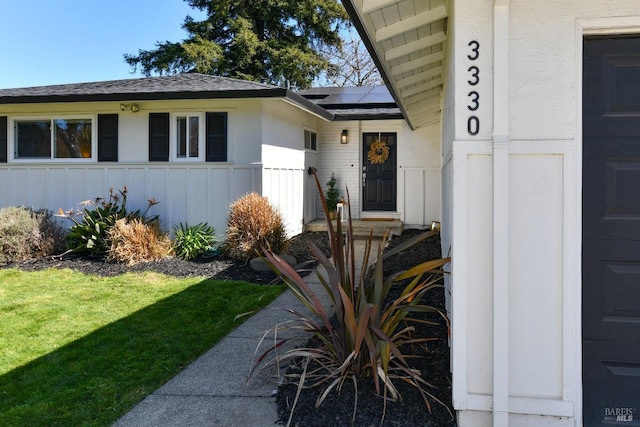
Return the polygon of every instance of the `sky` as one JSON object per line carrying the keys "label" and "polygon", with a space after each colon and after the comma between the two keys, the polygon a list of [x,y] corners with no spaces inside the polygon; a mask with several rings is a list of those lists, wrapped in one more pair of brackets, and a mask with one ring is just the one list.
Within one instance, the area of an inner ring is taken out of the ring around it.
{"label": "sky", "polygon": [[139,72],[132,75],[132,68],[122,59],[125,53],[136,54],[139,49],[149,50],[154,48],[157,41],[177,42],[186,38],[187,34],[180,26],[188,14],[200,20],[203,14],[191,8],[182,0],[0,0],[0,39],[2,55],[0,61],[0,89],[133,78],[142,76]]}

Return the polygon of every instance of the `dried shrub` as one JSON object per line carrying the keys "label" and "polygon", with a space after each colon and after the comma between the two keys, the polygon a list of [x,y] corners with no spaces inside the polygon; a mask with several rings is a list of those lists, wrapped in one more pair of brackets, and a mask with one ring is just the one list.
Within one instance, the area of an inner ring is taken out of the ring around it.
{"label": "dried shrub", "polygon": [[116,221],[114,225],[107,232],[109,240],[111,244],[107,257],[107,261],[118,262],[122,262],[131,265],[141,262],[146,262],[155,261],[166,257],[170,253],[172,245],[170,238],[160,230],[159,224],[155,221],[148,223],[144,222],[144,218],[136,218],[129,220],[123,218]]}
{"label": "dried shrub", "polygon": [[40,234],[39,245],[33,249],[35,249],[33,255],[38,256],[45,256],[62,253],[66,248],[65,240],[67,231],[56,219],[53,213],[47,209],[39,209],[41,210],[32,211],[37,221]]}
{"label": "dried shrub", "polygon": [[89,252],[101,256],[108,252],[111,243],[108,239],[108,232],[118,219],[125,218],[129,220],[140,217],[146,224],[158,220],[158,215],[147,216],[151,207],[158,203],[155,199],[148,200],[146,209],[143,213],[139,210],[133,211],[127,211],[127,198],[128,190],[125,185],[122,191],[110,189],[108,200],[101,197],[91,200],[87,200],[80,203],[83,207],[80,211],[72,209],[67,211],[59,210],[57,216],[71,220],[73,224],[66,238],[68,249],[74,252]]}
{"label": "dried shrub", "polygon": [[224,252],[231,258],[246,261],[261,254],[261,248],[268,248],[274,253],[282,253],[285,249],[287,237],[284,222],[281,215],[269,202],[267,198],[261,196],[254,192],[246,195],[234,202],[230,207],[225,238]]}
{"label": "dried shrub", "polygon": [[47,209],[37,210],[24,207],[7,207],[0,210],[0,263],[16,262],[31,258],[45,256],[61,252],[64,247],[64,230],[55,220]]}

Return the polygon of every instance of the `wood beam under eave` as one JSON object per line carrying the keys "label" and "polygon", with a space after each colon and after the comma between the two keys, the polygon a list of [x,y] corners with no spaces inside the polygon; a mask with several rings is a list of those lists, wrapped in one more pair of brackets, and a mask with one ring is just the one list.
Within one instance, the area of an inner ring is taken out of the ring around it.
{"label": "wood beam under eave", "polygon": [[443,19],[447,17],[447,12],[445,6],[440,6],[435,8],[413,16],[411,17],[381,28],[376,31],[375,36],[377,42],[383,41],[404,33]]}
{"label": "wood beam under eave", "polygon": [[400,1],[398,0],[363,0],[362,5],[362,12],[366,14],[385,7],[396,4]]}
{"label": "wood beam under eave", "polygon": [[413,110],[408,112],[409,113],[406,113],[412,117],[415,117],[422,116],[442,111],[441,110],[441,106],[438,102],[438,104],[425,106],[421,108],[417,108]]}
{"label": "wood beam under eave", "polygon": [[439,113],[433,113],[435,114],[431,114],[424,116],[424,119],[420,120],[416,118],[414,118],[414,123],[416,127],[416,128],[429,126],[432,125],[439,124],[441,121],[441,114]]}
{"label": "wood beam under eave", "polygon": [[385,61],[390,61],[435,45],[440,44],[446,41],[447,37],[443,30],[437,33],[399,46],[385,51]]}
{"label": "wood beam under eave", "polygon": [[396,82],[397,87],[401,88],[409,86],[415,84],[433,77],[440,76],[442,75],[443,68],[439,66],[420,73],[401,79]]}
{"label": "wood beam under eave", "polygon": [[442,101],[440,96],[435,96],[428,99],[425,99],[421,102],[419,102],[406,106],[406,110],[408,114],[413,115],[417,113],[421,113],[433,111],[440,110]]}
{"label": "wood beam under eave", "polygon": [[422,108],[436,106],[440,106],[441,104],[442,98],[440,93],[429,97],[424,97],[418,100],[414,100],[410,103],[405,102],[404,104],[407,112],[414,112],[419,109]]}
{"label": "wood beam under eave", "polygon": [[405,109],[412,104],[422,102],[426,99],[428,99],[436,96],[441,97],[442,93],[442,87],[437,87],[439,88],[428,90],[428,91],[404,98],[402,100],[403,105]]}
{"label": "wood beam under eave", "polygon": [[443,60],[444,59],[444,55],[443,51],[439,51],[401,64],[391,67],[390,72],[391,75],[395,76],[414,70],[430,65]]}
{"label": "wood beam under eave", "polygon": [[408,97],[422,92],[426,92],[427,90],[441,86],[443,82],[442,78],[436,78],[426,82],[423,84],[408,88],[404,90],[400,91],[400,95],[403,99]]}

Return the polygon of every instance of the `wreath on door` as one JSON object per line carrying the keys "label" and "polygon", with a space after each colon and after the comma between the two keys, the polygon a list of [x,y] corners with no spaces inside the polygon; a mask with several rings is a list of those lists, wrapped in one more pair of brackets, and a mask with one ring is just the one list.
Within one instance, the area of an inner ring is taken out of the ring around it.
{"label": "wreath on door", "polygon": [[388,158],[390,150],[388,145],[384,142],[380,140],[376,140],[371,143],[370,148],[367,154],[368,160],[373,164],[383,164]]}

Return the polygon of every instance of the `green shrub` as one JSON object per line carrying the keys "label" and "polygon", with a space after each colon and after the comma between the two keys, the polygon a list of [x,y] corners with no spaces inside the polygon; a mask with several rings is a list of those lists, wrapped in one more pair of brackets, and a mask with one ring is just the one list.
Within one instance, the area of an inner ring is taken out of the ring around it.
{"label": "green shrub", "polygon": [[194,226],[184,225],[181,223],[175,229],[175,236],[173,245],[174,251],[177,257],[187,260],[197,258],[207,251],[212,250],[213,246],[216,242],[215,232],[214,228],[205,223],[200,223]]}
{"label": "green shrub", "polygon": [[107,233],[110,246],[106,261],[122,262],[131,265],[141,262],[147,262],[159,260],[169,255],[172,245],[169,237],[161,231],[157,221],[148,223],[144,222],[142,218],[134,218],[130,220],[126,218],[121,218],[116,221],[113,227],[109,227]]}
{"label": "green shrub", "polygon": [[[406,362],[415,355],[411,352],[414,345],[431,341],[431,337],[415,337],[413,323],[424,323],[424,319],[416,319],[412,314],[420,312],[438,313],[446,320],[446,315],[436,308],[421,303],[426,292],[441,286],[442,267],[449,262],[449,258],[431,260],[385,278],[383,274],[383,260],[437,233],[431,230],[383,254],[382,243],[378,245],[376,262],[368,267],[372,246],[372,236],[367,240],[362,266],[355,266],[353,229],[350,212],[344,236],[340,220],[336,224],[336,230],[332,226],[325,197],[321,192],[321,201],[328,228],[331,255],[329,259],[314,243],[310,244],[312,252],[327,274],[318,274],[318,278],[329,296],[335,314],[333,318],[316,293],[295,270],[282,259],[269,251],[265,251],[265,258],[312,315],[299,311],[290,311],[296,316],[295,320],[274,328],[276,338],[285,330],[297,330],[313,334],[320,346],[298,347],[282,352],[280,348],[286,339],[275,341],[257,361],[254,372],[258,366],[267,369],[284,365],[288,361],[302,359],[302,373],[296,375],[300,387],[315,386],[324,387],[315,406],[320,405],[331,391],[339,391],[345,381],[354,382],[356,390],[358,381],[364,380],[373,381],[377,395],[388,401],[402,398],[395,386],[396,381],[404,381],[415,387],[422,397],[427,409],[431,410],[431,400],[445,405],[430,392],[430,384]],[[396,300],[386,301],[392,286],[399,286],[402,292]],[[355,271],[362,271],[359,281],[355,280]],[[316,175],[316,183],[320,191],[321,187]],[[355,420],[356,402],[353,416]]]}
{"label": "green shrub", "polygon": [[148,200],[148,205],[145,211],[141,213],[139,209],[129,213],[126,208],[127,196],[127,186],[116,192],[111,187],[108,200],[101,198],[81,202],[82,210],[78,211],[71,210],[66,212],[59,210],[58,216],[70,219],[74,223],[66,237],[67,248],[74,252],[90,252],[97,255],[104,255],[109,251],[111,244],[108,237],[108,230],[114,226],[117,220],[125,218],[131,220],[138,218],[142,219],[146,224],[157,220],[158,216],[145,217],[152,206],[158,203],[155,199]]}
{"label": "green shrub", "polygon": [[15,262],[31,258],[56,254],[62,251],[64,247],[64,230],[56,221],[51,212],[45,209],[38,210],[22,207],[7,207],[0,210],[0,263]]}
{"label": "green shrub", "polygon": [[245,261],[262,254],[262,248],[268,248],[275,253],[282,253],[286,246],[287,239],[285,226],[281,215],[275,208],[271,206],[267,198],[261,196],[254,192],[246,195],[231,204],[228,219],[223,250],[229,257]]}
{"label": "green shrub", "polygon": [[340,193],[336,187],[337,181],[334,173],[333,172],[328,182],[326,183],[327,187],[325,195],[327,205],[329,212],[335,212],[337,208],[337,204],[339,203],[340,199]]}

